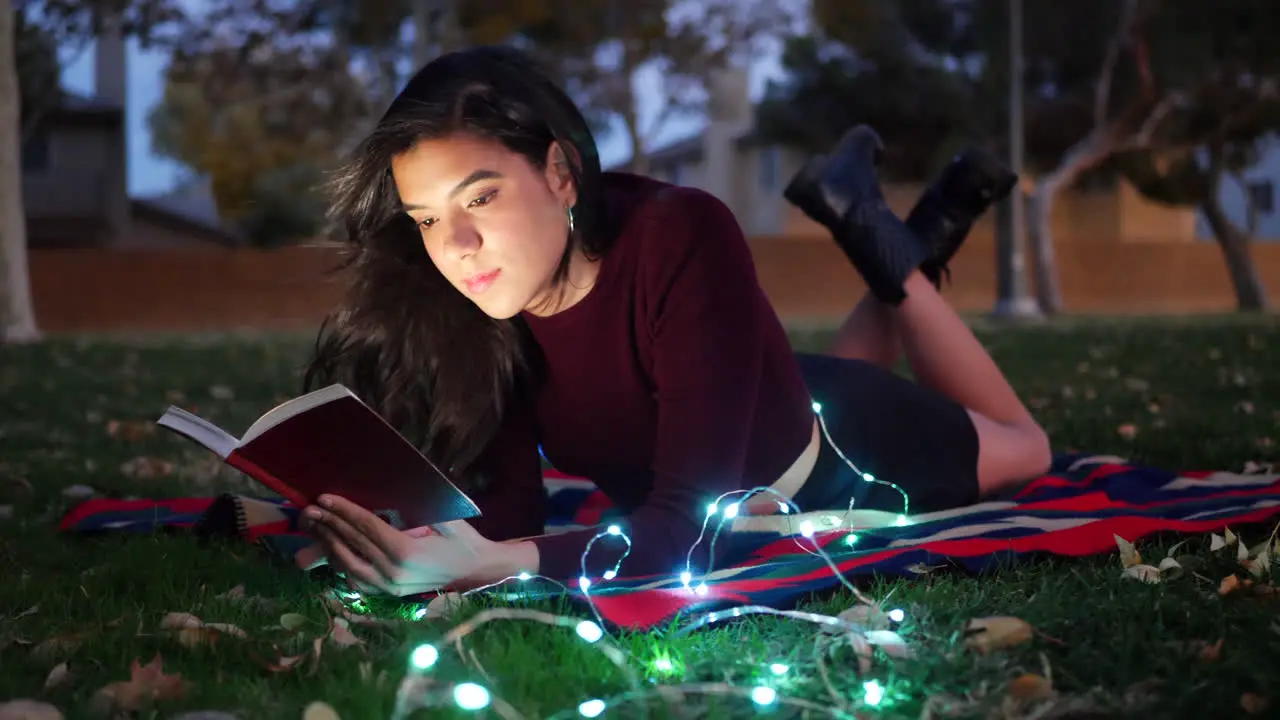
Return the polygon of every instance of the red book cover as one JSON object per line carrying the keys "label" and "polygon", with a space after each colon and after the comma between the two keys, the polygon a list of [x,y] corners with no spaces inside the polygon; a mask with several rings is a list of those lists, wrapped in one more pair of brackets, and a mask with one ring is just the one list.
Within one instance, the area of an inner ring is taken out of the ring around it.
{"label": "red book cover", "polygon": [[170,406],[157,423],[212,450],[227,463],[300,507],[325,493],[339,495],[382,516],[400,528],[417,527],[479,516],[479,509],[446,474],[344,386],[333,385],[289,401],[266,413],[239,440],[215,425],[184,410]]}

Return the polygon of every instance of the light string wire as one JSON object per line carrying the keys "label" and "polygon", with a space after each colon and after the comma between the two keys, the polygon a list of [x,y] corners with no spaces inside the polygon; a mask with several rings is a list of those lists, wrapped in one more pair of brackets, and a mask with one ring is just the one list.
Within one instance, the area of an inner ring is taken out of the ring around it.
{"label": "light string wire", "polygon": [[[489,622],[500,620],[529,620],[556,627],[574,627],[581,638],[595,647],[626,675],[631,691],[606,700],[592,697],[577,707],[578,717],[595,717],[612,705],[657,697],[671,703],[673,697],[688,693],[748,696],[758,705],[786,705],[839,717],[852,717],[852,705],[831,683],[824,660],[820,657],[821,635],[815,649],[821,681],[836,706],[830,707],[794,698],[780,697],[773,688],[763,684],[750,689],[719,683],[699,683],[680,685],[659,685],[653,690],[642,690],[627,653],[604,639],[606,623],[589,592],[593,584],[587,573],[587,558],[596,542],[611,537],[621,538],[627,547],[602,579],[614,580],[632,548],[632,540],[614,523],[590,539],[580,558],[579,590],[597,622],[528,609],[502,608],[484,610],[446,632],[441,641],[442,645],[452,644],[465,665],[468,658],[480,674],[493,681],[474,653],[463,647],[461,640]],[[410,669],[398,687],[393,718],[397,720],[420,708],[438,706],[450,698],[461,709],[490,708],[505,720],[524,718],[514,707],[476,683],[445,684],[435,681],[426,673],[440,658],[435,645],[425,644],[417,647],[410,659]],[[680,574],[681,584],[689,590],[692,580],[692,555],[705,538],[711,517],[720,517],[710,539],[708,567],[699,584],[690,590],[701,597],[708,593],[706,579],[711,576],[715,544],[726,522],[731,523],[738,515],[741,505],[755,495],[766,494],[777,498],[780,511],[786,515],[799,508],[785,496],[767,486],[724,493],[709,504],[697,539],[686,554],[685,568]],[[705,613],[675,632],[678,637],[723,620],[751,615],[768,615],[820,625],[828,632],[838,632],[865,645],[878,633],[843,619],[827,615],[759,606],[745,606]],[[898,485],[864,472],[834,443],[819,404],[816,400],[812,406],[825,440],[849,468],[863,481],[886,485],[901,494],[904,508],[895,525],[907,525],[909,495]],[[800,521],[799,536],[810,540],[812,551],[795,538],[796,544],[810,554],[819,555],[831,570],[834,577],[861,602],[878,609],[879,604],[864,596],[841,571],[823,545],[817,541],[811,520]],[[554,578],[524,572],[459,594],[464,597],[480,592],[495,594],[495,589],[511,581],[543,580],[572,594],[568,586]],[[883,697],[883,689],[873,681],[864,684],[863,705],[876,706]],[[851,499],[839,524],[823,532],[828,535],[848,523],[856,500]],[[744,498],[719,511],[722,500],[741,493]],[[896,632],[879,639],[901,642]],[[571,711],[565,710],[550,717],[560,717]],[[792,520],[789,516],[786,527],[790,532]],[[856,541],[856,535],[851,532],[846,536]]]}

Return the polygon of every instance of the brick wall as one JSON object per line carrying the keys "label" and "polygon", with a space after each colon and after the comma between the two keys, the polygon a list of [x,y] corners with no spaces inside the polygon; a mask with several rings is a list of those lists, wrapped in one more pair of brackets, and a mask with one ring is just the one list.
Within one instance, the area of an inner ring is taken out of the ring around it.
{"label": "brick wall", "polygon": [[[285,329],[314,327],[339,298],[341,288],[327,272],[338,261],[333,248],[309,246],[266,251],[220,249],[32,250],[30,261],[37,316],[45,332],[162,330]],[[1229,311],[1235,304],[1219,249],[1212,243],[1142,243],[1093,238],[1059,243],[1057,253],[1066,310],[1081,313],[1187,313]],[[863,283],[828,238],[810,237],[753,237],[751,244],[762,285],[784,319],[834,323],[851,307],[862,292]],[[990,233],[976,233],[953,262],[954,285],[945,292],[961,310],[987,311],[995,300],[995,259]],[[1280,244],[1259,245],[1253,248],[1260,272],[1272,295],[1280,294]]]}

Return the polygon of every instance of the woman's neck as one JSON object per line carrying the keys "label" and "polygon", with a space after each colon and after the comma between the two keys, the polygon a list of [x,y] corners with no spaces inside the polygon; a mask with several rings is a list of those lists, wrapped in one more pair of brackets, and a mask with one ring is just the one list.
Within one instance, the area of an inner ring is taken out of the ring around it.
{"label": "woman's neck", "polygon": [[564,311],[578,304],[590,293],[598,277],[601,263],[599,259],[591,260],[578,250],[571,257],[565,279],[556,287],[548,291],[542,299],[530,305],[528,312],[536,317],[548,317]]}

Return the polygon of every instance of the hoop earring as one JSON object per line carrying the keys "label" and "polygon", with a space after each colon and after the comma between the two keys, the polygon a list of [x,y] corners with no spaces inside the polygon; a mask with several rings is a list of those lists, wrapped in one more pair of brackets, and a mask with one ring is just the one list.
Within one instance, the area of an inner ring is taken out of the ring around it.
{"label": "hoop earring", "polygon": [[567,216],[568,230],[571,235],[574,231],[575,224],[574,221],[574,215],[572,207],[566,208]]}

